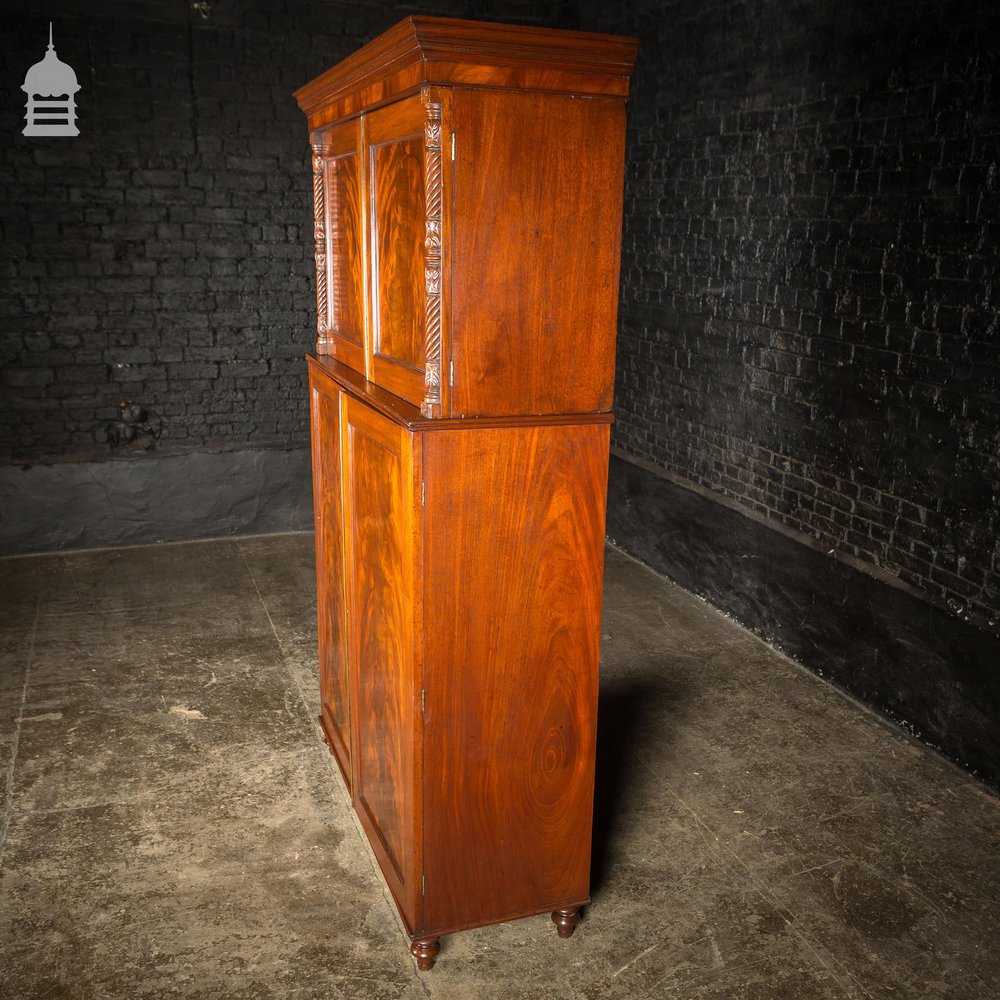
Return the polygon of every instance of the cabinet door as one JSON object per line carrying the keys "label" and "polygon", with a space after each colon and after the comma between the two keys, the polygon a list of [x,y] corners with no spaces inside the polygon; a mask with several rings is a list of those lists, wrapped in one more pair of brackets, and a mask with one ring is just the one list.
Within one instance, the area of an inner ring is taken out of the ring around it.
{"label": "cabinet door", "polygon": [[414,583],[415,567],[414,456],[412,435],[364,404],[344,394],[342,407],[347,545],[351,594],[352,648],[356,668],[353,675],[354,769],[354,801],[387,881],[402,910],[411,920],[415,903],[415,806],[419,697],[415,677]]}
{"label": "cabinet door", "polygon": [[342,494],[339,392],[333,384],[319,376],[312,375],[310,387],[315,533],[316,543],[318,632],[321,718],[324,733],[350,789],[351,785],[351,744],[349,667],[346,623],[344,546],[342,518]]}
{"label": "cabinet door", "polygon": [[316,228],[317,306],[320,353],[333,354],[341,361],[358,371],[365,373],[365,328],[366,324],[365,293],[366,272],[364,251],[362,162],[359,153],[359,123],[356,119],[314,137],[314,204]]}
{"label": "cabinet door", "polygon": [[372,380],[418,406],[424,397],[426,309],[425,241],[427,237],[427,206],[425,194],[425,111],[419,95],[372,112],[365,119],[365,144],[369,185],[369,223],[371,236]]}

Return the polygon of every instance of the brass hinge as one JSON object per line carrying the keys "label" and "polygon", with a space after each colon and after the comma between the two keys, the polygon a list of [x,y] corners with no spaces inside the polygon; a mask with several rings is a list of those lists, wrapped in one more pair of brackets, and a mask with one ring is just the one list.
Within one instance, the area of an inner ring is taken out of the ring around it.
{"label": "brass hinge", "polygon": [[426,498],[425,482],[423,480],[421,483],[421,506],[424,507]]}
{"label": "brass hinge", "polygon": [[426,875],[422,873],[421,882],[421,896],[426,896]]}
{"label": "brass hinge", "polygon": [[421,711],[423,714],[426,710],[426,689],[421,689]]}
{"label": "brass hinge", "polygon": [[452,358],[449,363],[449,386],[452,387],[454,386],[454,359]]}
{"label": "brass hinge", "polygon": [[451,160],[454,161],[456,157],[456,133],[452,130],[451,137]]}

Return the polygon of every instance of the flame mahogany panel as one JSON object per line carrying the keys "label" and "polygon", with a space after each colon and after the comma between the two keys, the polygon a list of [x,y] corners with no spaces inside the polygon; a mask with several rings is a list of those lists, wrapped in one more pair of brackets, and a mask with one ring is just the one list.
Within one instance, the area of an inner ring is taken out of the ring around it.
{"label": "flame mahogany panel", "polygon": [[564,413],[611,410],[618,298],[625,117],[620,101],[469,89],[454,92],[452,108],[456,143],[452,261],[454,382],[451,400],[451,416]]}
{"label": "flame mahogany panel", "polygon": [[364,120],[370,182],[370,219],[372,271],[372,380],[418,406],[424,397],[425,270],[424,265],[425,218],[424,169],[424,108],[419,96],[373,113]]}
{"label": "flame mahogany panel", "polygon": [[342,505],[341,501],[339,392],[324,379],[310,376],[310,384],[317,583],[318,629],[320,673],[321,722],[328,743],[350,789],[352,782],[349,667],[345,612]]}
{"label": "flame mahogany panel", "polygon": [[419,721],[419,694],[415,683],[413,445],[411,435],[384,416],[345,394],[341,409],[346,536],[353,661],[358,667],[352,672],[354,802],[394,896],[403,904],[413,896],[416,860],[415,791],[418,763],[416,749]]}
{"label": "flame mahogany panel", "polygon": [[355,152],[332,159],[327,163],[330,219],[330,277],[332,328],[335,333],[363,348],[364,332],[364,276],[363,235],[361,229],[361,188],[359,159]]}
{"label": "flame mahogany panel", "polygon": [[427,693],[424,726],[424,851],[427,882],[423,926],[427,930],[456,928],[586,899],[589,881],[609,426],[589,425],[456,430],[425,434],[424,463],[427,497],[424,519],[426,630]]}
{"label": "flame mahogany panel", "polygon": [[325,290],[327,329],[320,334],[319,352],[333,355],[343,362],[361,371],[365,370],[366,295],[365,244],[362,193],[363,188],[358,121],[351,121],[314,137],[314,142],[323,150],[321,162],[323,232],[325,259],[316,263],[325,272],[318,274],[317,281]]}
{"label": "flame mahogany panel", "polygon": [[372,148],[377,258],[377,353],[420,371],[422,365],[423,343],[423,282],[422,249],[424,228],[422,212],[413,211],[423,201],[423,136],[382,144]]}

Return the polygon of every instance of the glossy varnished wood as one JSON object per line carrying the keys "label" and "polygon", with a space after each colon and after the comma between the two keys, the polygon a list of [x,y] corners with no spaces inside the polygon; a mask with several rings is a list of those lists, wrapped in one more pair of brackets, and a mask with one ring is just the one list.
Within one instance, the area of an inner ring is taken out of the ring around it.
{"label": "glossy varnished wood", "polygon": [[422,419],[419,407],[391,393],[382,387],[366,378],[363,373],[346,364],[339,362],[335,357],[320,354],[306,356],[312,376],[330,381],[349,391],[352,395],[366,403],[396,422],[408,426],[419,423]]}
{"label": "glossy varnished wood", "polygon": [[588,892],[596,719],[608,427],[597,425],[456,430],[425,435],[424,600],[438,627],[427,628],[425,660],[436,667],[425,676],[424,781],[423,791],[426,887],[423,929],[443,930],[583,899]]}
{"label": "glossy varnished wood", "polygon": [[368,293],[368,336],[362,357],[356,342],[343,343],[331,332],[335,356],[390,393],[436,417],[539,415],[610,410],[614,370],[624,151],[624,111],[621,100],[468,88],[437,88],[373,111],[360,119],[365,242],[363,271]]}
{"label": "glossy varnished wood", "polygon": [[617,36],[413,15],[294,93],[300,107],[309,117],[310,128],[318,128],[416,91],[423,84],[476,86],[580,95],[626,97],[636,50],[636,40]]}
{"label": "glossy varnished wood", "polygon": [[415,939],[411,944],[411,954],[415,957],[419,971],[428,971],[434,967],[436,957],[440,949],[440,943],[438,938],[425,938]]}
{"label": "glossy varnished wood", "polygon": [[315,534],[316,540],[317,596],[320,672],[321,722],[329,745],[350,789],[352,782],[350,688],[346,621],[343,520],[341,482],[340,391],[326,379],[313,377],[310,381]]}
{"label": "glossy varnished wood", "polygon": [[366,295],[365,242],[362,195],[362,166],[360,152],[359,122],[351,121],[314,138],[314,145],[322,150],[322,175],[324,190],[324,212],[326,251],[324,263],[327,293],[326,331],[321,330],[319,349],[360,370],[365,371]]}
{"label": "glossy varnished wood", "polygon": [[331,316],[333,329],[337,334],[363,349],[364,325],[363,242],[361,228],[361,192],[360,169],[357,155],[353,153],[329,160],[328,168],[328,187],[331,192],[330,206],[331,284]]}
{"label": "glossy varnished wood", "polygon": [[419,969],[432,968],[443,934],[548,911],[561,938],[572,934],[589,895],[605,495],[613,372],[624,145],[624,99],[635,53],[632,39],[414,16],[297,92],[309,119],[313,152],[319,331],[316,354],[310,356],[324,731],[351,787],[353,803],[406,928]]}
{"label": "glossy varnished wood", "polygon": [[372,380],[418,406],[424,396],[425,324],[425,288],[424,251],[426,216],[424,181],[425,109],[419,96],[371,113],[365,120],[365,143],[368,159],[372,297]]}
{"label": "glossy varnished wood", "polygon": [[454,375],[450,415],[546,414],[611,409],[614,373],[624,152],[624,109],[620,101],[578,100],[563,96],[462,89],[453,95],[453,127],[455,131],[452,311]]}
{"label": "glossy varnished wood", "polygon": [[414,457],[412,435],[372,409],[342,393],[341,411],[347,566],[353,661],[359,666],[352,673],[354,801],[393,894],[412,918],[417,855],[416,794],[418,771],[419,699],[416,686],[417,658],[414,624],[414,582],[416,553],[414,543]]}
{"label": "glossy varnished wood", "polygon": [[419,375],[423,367],[423,236],[422,185],[423,135],[389,142],[372,148],[373,204],[377,282],[375,302],[378,338],[374,346],[377,359],[393,362]]}
{"label": "glossy varnished wood", "polygon": [[553,910],[551,917],[556,926],[558,936],[564,939],[570,938],[573,934],[577,925],[580,921],[580,912],[579,908],[571,907]]}
{"label": "glossy varnished wood", "polygon": [[313,377],[328,380],[409,430],[432,432],[468,428],[491,428],[525,426],[612,424],[614,415],[606,411],[536,415],[491,416],[474,418],[429,418],[424,416],[419,408],[390,393],[349,366],[338,362],[332,357],[321,355],[308,355],[307,360]]}

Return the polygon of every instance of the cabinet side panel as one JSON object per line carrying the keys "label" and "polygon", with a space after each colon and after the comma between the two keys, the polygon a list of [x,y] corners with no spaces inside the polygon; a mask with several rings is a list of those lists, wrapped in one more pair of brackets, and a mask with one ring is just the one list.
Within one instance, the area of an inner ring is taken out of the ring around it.
{"label": "cabinet side panel", "polygon": [[328,381],[312,378],[311,383],[311,418],[317,584],[318,638],[320,677],[321,721],[329,743],[350,789],[351,785],[351,740],[348,653],[346,637],[341,490],[339,393]]}
{"label": "cabinet side panel", "polygon": [[427,875],[423,926],[430,929],[476,924],[588,896],[592,820],[608,434],[607,425],[452,431],[425,435],[425,562],[424,869]]}
{"label": "cabinet side panel", "polygon": [[415,712],[413,630],[412,459],[408,435],[395,424],[350,398],[346,406],[347,503],[351,577],[353,588],[352,615],[356,654],[354,713],[355,733],[355,803],[391,889],[405,909],[412,894],[414,858],[414,744]]}
{"label": "cabinet side panel", "polygon": [[610,410],[612,401],[617,317],[624,159],[624,105],[616,100],[580,100],[563,96],[456,89],[452,100],[455,132],[453,254],[453,357],[452,415],[575,413]]}

